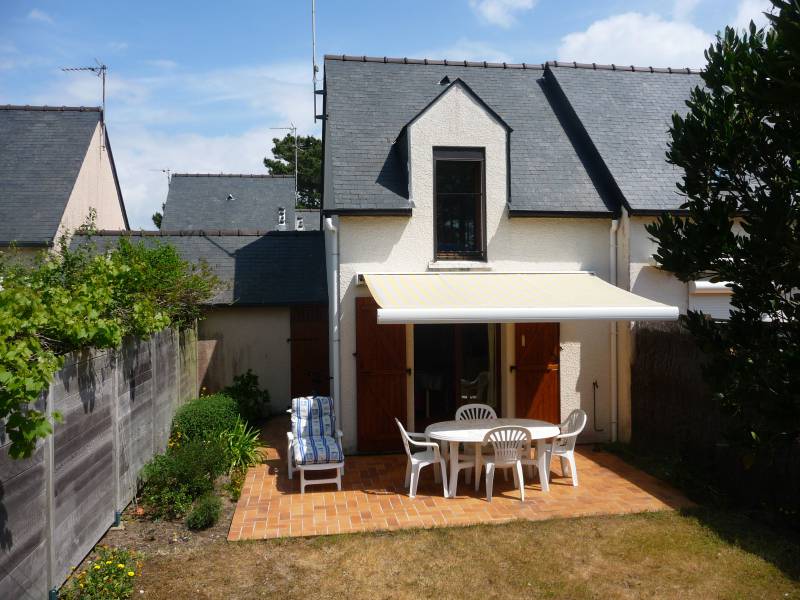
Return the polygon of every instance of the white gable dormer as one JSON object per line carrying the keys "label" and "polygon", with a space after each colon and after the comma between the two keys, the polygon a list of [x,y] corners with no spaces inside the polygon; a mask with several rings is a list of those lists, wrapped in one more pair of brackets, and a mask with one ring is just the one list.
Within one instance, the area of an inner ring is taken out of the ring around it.
{"label": "white gable dormer", "polygon": [[[427,221],[424,226],[434,231],[434,252],[436,259],[445,258],[476,260],[485,260],[488,233],[495,231],[503,215],[508,198],[508,142],[511,129],[462,79],[444,83],[445,89],[406,125],[398,143],[407,163],[408,174],[409,200],[414,212],[411,219]],[[442,208],[448,202],[469,203],[469,193],[475,193],[475,207]],[[465,221],[460,226],[444,225],[443,221],[452,222],[455,213]],[[446,172],[454,171],[449,183],[442,183]],[[458,165],[463,166],[463,175],[458,172]],[[447,218],[442,215],[449,210]]]}

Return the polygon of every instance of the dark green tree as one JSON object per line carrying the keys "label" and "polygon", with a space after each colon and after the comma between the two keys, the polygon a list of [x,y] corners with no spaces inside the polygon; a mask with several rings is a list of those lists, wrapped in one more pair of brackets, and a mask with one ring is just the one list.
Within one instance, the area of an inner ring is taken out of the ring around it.
{"label": "dark green tree", "polygon": [[768,28],[757,30],[752,22],[748,30],[739,32],[727,27],[705,54],[704,87],[692,91],[686,116],[673,115],[668,161],[686,172],[678,188],[685,197],[686,216],[662,215],[647,230],[658,243],[658,264],[685,282],[703,277],[732,284],[731,320],[718,323],[691,311],[684,321],[707,355],[706,378],[727,415],[727,432],[741,452],[744,465],[772,465],[800,447],[800,232],[797,225],[800,214],[800,7],[797,0],[774,0]]}
{"label": "dark green tree", "polygon": [[154,224],[158,229],[161,229],[162,222],[163,216],[163,212],[165,209],[165,203],[162,203],[161,211],[155,212],[151,217]]}
{"label": "dark green tree", "polygon": [[[314,136],[298,136],[298,206],[308,208],[319,208],[321,199],[321,187],[322,143],[320,139]],[[271,175],[294,175],[295,147],[295,137],[288,133],[284,138],[273,138],[272,158],[265,158],[264,163]]]}

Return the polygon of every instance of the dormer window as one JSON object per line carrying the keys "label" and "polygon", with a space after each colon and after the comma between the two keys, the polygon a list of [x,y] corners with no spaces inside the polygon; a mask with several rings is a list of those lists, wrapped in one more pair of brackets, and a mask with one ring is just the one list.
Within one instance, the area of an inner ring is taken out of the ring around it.
{"label": "dormer window", "polygon": [[295,229],[299,231],[300,231],[304,230],[304,225],[303,216],[299,215],[296,215]]}
{"label": "dormer window", "polygon": [[278,210],[278,226],[281,227],[281,226],[285,227],[286,221],[286,211],[285,207],[279,207]]}
{"label": "dormer window", "polygon": [[433,148],[434,170],[434,210],[435,260],[486,260],[485,231],[485,154],[483,148]]}

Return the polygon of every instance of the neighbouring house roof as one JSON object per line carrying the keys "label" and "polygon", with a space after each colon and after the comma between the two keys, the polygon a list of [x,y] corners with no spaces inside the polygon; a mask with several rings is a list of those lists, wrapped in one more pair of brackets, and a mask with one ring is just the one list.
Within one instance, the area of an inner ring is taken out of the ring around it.
{"label": "neighbouring house roof", "polygon": [[674,187],[681,173],[666,162],[665,153],[671,114],[683,110],[691,89],[703,83],[697,71],[570,63],[516,64],[350,56],[325,56],[325,124],[326,192],[333,197],[324,197],[324,210],[331,213],[410,214],[405,165],[395,142],[406,124],[440,95],[444,77],[447,84],[460,79],[510,130],[510,214],[599,216],[617,214],[621,203],[634,211],[677,209],[682,202]]}
{"label": "neighbouring house roof", "polygon": [[134,242],[141,241],[147,244],[168,243],[175,247],[183,258],[191,262],[206,262],[221,281],[222,287],[211,301],[211,305],[268,306],[282,306],[298,304],[327,303],[327,287],[324,240],[322,232],[307,231],[297,232],[243,230],[163,231],[145,231],[101,231],[91,237],[75,236],[71,244],[93,243],[101,251],[117,242],[123,236]]}
{"label": "neighbouring house roof", "polygon": [[451,82],[459,79],[512,130],[510,137],[510,208],[518,210],[610,215],[614,210],[601,195],[582,162],[581,157],[561,124],[544,88],[542,65],[520,65],[516,68],[484,68],[484,63],[475,63],[333,56],[325,56],[325,122],[326,192],[331,191],[333,198],[324,197],[324,209],[329,212],[406,213],[410,212],[405,166],[395,143],[404,126],[441,94],[443,87],[440,83],[446,76]]}
{"label": "neighbouring house roof", "polygon": [[0,105],[0,244],[5,245],[12,241],[21,246],[47,245],[53,242],[94,133],[102,118],[101,109],[96,107],[53,107]]}
{"label": "neighbouring house roof", "polygon": [[700,74],[686,69],[651,71],[645,68],[592,69],[588,64],[577,68],[570,63],[547,66],[548,79],[562,91],[565,98],[622,195],[623,200],[633,212],[676,210],[685,201],[675,186],[682,179],[683,171],[667,162],[665,156],[667,149],[672,115],[677,112],[683,114],[687,112],[686,102],[693,88],[704,85]]}
{"label": "neighbouring house roof", "polygon": [[316,231],[320,230],[320,209],[295,208],[295,218],[299,217],[303,217],[303,229],[306,231]]}
{"label": "neighbouring house roof", "polygon": [[176,173],[171,176],[162,225],[163,230],[206,229],[233,229],[244,228],[270,231],[278,228],[278,208],[285,208],[286,230],[294,229],[295,186],[293,176],[282,176],[239,174],[188,174]]}

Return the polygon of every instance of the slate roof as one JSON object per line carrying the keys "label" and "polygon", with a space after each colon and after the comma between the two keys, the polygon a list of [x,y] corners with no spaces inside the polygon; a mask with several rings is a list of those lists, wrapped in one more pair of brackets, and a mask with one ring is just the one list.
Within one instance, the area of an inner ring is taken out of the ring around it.
{"label": "slate roof", "polygon": [[510,214],[607,215],[617,213],[621,202],[635,213],[678,209],[682,201],[675,187],[681,173],[665,161],[667,130],[673,111],[685,111],[689,91],[703,82],[697,71],[569,63],[516,64],[347,56],[325,56],[325,136],[326,178],[324,210],[333,213],[409,214],[405,166],[394,142],[405,125],[441,92],[440,82],[445,75],[452,81],[460,78],[513,130],[510,135]]}
{"label": "slate roof", "polygon": [[303,218],[303,226],[305,231],[316,231],[320,230],[320,209],[295,208],[295,217],[302,216]]}
{"label": "slate roof", "polygon": [[548,70],[552,81],[560,87],[629,207],[634,212],[645,213],[650,211],[677,210],[685,200],[678,192],[676,184],[682,178],[682,170],[668,163],[665,157],[669,138],[668,130],[673,112],[684,114],[689,111],[685,103],[693,88],[704,85],[701,76],[695,72],[689,73],[684,70],[650,72],[646,69],[629,70],[599,70],[549,65]]}
{"label": "slate roof", "polygon": [[[327,303],[327,283],[325,265],[324,235],[320,232],[306,231],[301,232],[208,230],[204,231],[163,231],[158,232],[146,231],[100,231],[88,241],[101,250],[115,244],[123,235],[134,242],[143,241],[147,244],[166,243],[173,245],[184,259],[194,262],[206,261],[222,283],[222,287],[211,301],[210,305],[277,306],[310,303]],[[71,245],[87,243],[87,237],[75,235]]]}
{"label": "slate roof", "polygon": [[294,177],[288,176],[222,174],[186,174],[176,173],[171,177],[162,224],[162,228],[171,230],[196,229],[236,229],[241,228],[275,230],[278,226],[278,209],[283,206],[286,216],[286,230],[293,229],[295,220],[294,211],[295,202]]}
{"label": "slate roof", "polygon": [[101,108],[10,106],[0,106],[0,245],[13,241],[21,245],[46,245],[53,241],[93,135],[102,117]]}
{"label": "slate roof", "polygon": [[559,119],[544,88],[543,65],[520,65],[516,68],[484,68],[482,63],[455,63],[451,61],[422,61],[403,63],[404,59],[362,59],[357,57],[325,56],[325,121],[326,189],[333,197],[324,197],[324,210],[331,212],[373,211],[401,213],[409,211],[405,166],[394,143],[404,126],[442,92],[441,80],[446,76],[451,80],[461,79],[513,130],[510,135],[510,207],[515,211],[610,215],[615,208],[601,194]]}

